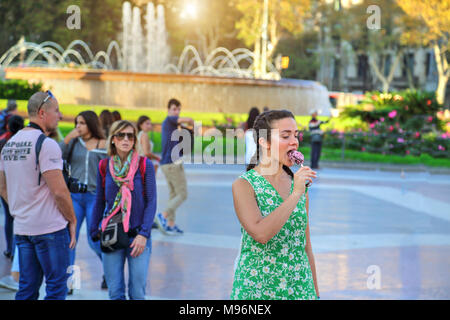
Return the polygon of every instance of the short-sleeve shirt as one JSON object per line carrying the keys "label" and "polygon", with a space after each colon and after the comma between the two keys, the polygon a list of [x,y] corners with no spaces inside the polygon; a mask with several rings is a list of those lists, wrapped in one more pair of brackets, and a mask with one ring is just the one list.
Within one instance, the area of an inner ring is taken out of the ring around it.
{"label": "short-sleeve shirt", "polygon": [[165,120],[163,121],[162,126],[161,132],[162,138],[161,136],[162,142],[162,152],[160,164],[163,165],[172,163],[176,161],[181,157],[178,153],[173,159],[171,155],[173,149],[179,142],[179,140],[172,141],[171,138],[174,131],[178,129],[178,116],[167,116]]}
{"label": "short-sleeve shirt", "polygon": [[62,160],[61,150],[57,142],[50,138],[44,140],[39,157],[39,166],[36,168],[36,160],[35,145],[41,132],[40,130],[26,128],[20,131],[9,140],[2,149],[0,163],[0,170],[5,172],[7,188],[9,209],[14,219],[14,234],[32,236],[55,232],[65,228],[68,222],[58,209],[55,200],[42,177],[38,186],[39,172],[44,173],[51,170],[62,170],[63,163]]}

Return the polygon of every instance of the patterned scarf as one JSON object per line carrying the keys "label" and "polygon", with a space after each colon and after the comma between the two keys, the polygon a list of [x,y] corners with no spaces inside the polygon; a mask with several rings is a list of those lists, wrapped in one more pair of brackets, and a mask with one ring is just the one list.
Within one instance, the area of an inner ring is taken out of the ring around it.
{"label": "patterned scarf", "polygon": [[134,190],[134,177],[139,165],[139,157],[138,153],[132,150],[129,154],[125,162],[122,164],[118,155],[111,157],[109,161],[109,167],[110,173],[114,181],[119,188],[119,191],[115,198],[113,206],[104,216],[102,223],[102,231],[104,231],[109,221],[116,213],[121,212],[124,231],[128,233],[129,227],[129,223],[132,201],[131,191]]}

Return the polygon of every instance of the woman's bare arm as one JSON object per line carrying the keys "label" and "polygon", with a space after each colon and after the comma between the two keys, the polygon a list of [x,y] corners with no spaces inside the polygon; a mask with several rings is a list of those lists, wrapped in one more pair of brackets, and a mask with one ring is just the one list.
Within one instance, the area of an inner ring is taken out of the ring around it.
{"label": "woman's bare arm", "polygon": [[297,205],[302,193],[295,191],[276,209],[267,216],[263,217],[258,207],[252,186],[245,180],[240,178],[233,183],[232,188],[235,210],[238,218],[242,226],[253,239],[260,243],[265,244],[275,236],[282,228]]}
{"label": "woman's bare arm", "polygon": [[313,277],[314,283],[315,288],[317,296],[320,296],[318,285],[316,269],[315,264],[314,254],[313,253],[310,239],[309,220],[309,197],[307,193],[306,195],[306,201],[305,205],[307,213],[308,221],[307,219],[306,238],[306,244],[305,249],[310,265]]}

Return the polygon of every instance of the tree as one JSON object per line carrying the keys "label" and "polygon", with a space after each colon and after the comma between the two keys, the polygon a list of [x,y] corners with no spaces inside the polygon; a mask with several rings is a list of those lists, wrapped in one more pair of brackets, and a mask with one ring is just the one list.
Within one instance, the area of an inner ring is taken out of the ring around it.
{"label": "tree", "polygon": [[[17,43],[23,35],[28,42],[41,43],[45,41],[54,41],[65,47],[72,41],[78,39],[85,41],[93,51],[105,50],[110,41],[116,40],[121,28],[121,10],[122,2],[115,0],[105,0],[100,2],[93,0],[36,0],[30,1],[0,0],[0,55]],[[67,19],[71,16],[67,12],[67,8],[72,5],[76,5],[80,8],[81,18],[81,28],[72,30],[67,27]]]}
{"label": "tree", "polygon": [[262,52],[266,52],[266,59],[271,59],[283,34],[298,35],[302,32],[304,19],[309,11],[310,5],[310,0],[272,0],[268,1],[268,22],[267,29],[268,39],[270,43],[265,50],[262,47],[262,28],[264,20],[264,0],[236,0],[236,7],[242,13],[242,17],[235,25],[239,32],[237,37],[243,40],[246,45],[254,48],[255,58],[255,69],[260,69],[259,63]]}
{"label": "tree", "polygon": [[[351,7],[348,11],[348,18],[344,23],[342,36],[351,43],[355,51],[367,54],[369,64],[376,77],[381,83],[382,91],[388,92],[396,70],[399,66],[403,58],[403,53],[409,44],[403,41],[402,35],[410,30],[412,21],[408,18],[397,4],[390,0],[381,0],[373,1],[365,0],[358,5]],[[380,14],[378,24],[372,24],[371,18],[376,14]],[[373,5],[374,11],[367,10]]]}
{"label": "tree", "polygon": [[450,6],[450,0],[429,0],[425,1],[419,0],[397,0],[400,7],[411,17],[416,18],[421,22],[417,24],[414,33],[404,34],[410,39],[416,39],[416,41],[421,41],[423,45],[432,46],[434,53],[439,77],[436,92],[437,101],[441,104],[444,104],[446,88],[450,74],[449,62],[450,58]]}
{"label": "tree", "polygon": [[319,68],[319,63],[317,55],[314,50],[317,45],[317,37],[315,33],[310,31],[302,33],[299,37],[287,37],[280,40],[275,55],[280,54],[285,56],[289,56],[289,67],[283,70],[282,73],[283,78],[292,78],[310,80],[316,80],[316,73]]}

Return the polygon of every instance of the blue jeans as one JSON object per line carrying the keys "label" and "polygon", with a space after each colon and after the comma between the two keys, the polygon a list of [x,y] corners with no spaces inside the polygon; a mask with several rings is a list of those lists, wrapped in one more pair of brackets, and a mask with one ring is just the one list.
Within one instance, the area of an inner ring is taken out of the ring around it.
{"label": "blue jeans", "polygon": [[[152,247],[151,242],[151,237],[147,241],[146,248],[142,253],[142,254],[135,258],[131,257],[132,248],[123,249],[110,253],[102,253],[102,258],[105,277],[108,288],[109,296],[111,300],[126,300],[125,291],[125,279],[124,272],[126,259],[128,262],[129,277],[128,288],[128,293],[130,300],[145,300],[145,291]],[[130,241],[130,246],[134,239],[133,237]]]}
{"label": "blue jeans", "polygon": [[[93,242],[89,234],[89,227],[91,223],[92,217],[92,213],[95,203],[96,197],[95,193],[91,193],[72,193],[71,196],[75,213],[77,218],[76,235],[77,243],[79,237],[81,226],[86,217],[86,221],[87,239],[90,246],[99,258],[100,260],[102,259],[101,255],[100,242]],[[70,253],[70,266],[75,264],[75,254],[76,246]]]}
{"label": "blue jeans", "polygon": [[67,284],[68,275],[67,270],[69,266],[69,251],[70,237],[68,227],[53,233],[34,236],[15,235],[16,243],[18,247],[20,275],[19,284],[19,290],[16,295],[16,300],[37,300],[39,297],[39,289],[45,276],[46,282],[46,295],[45,300],[65,300],[68,291]]}

